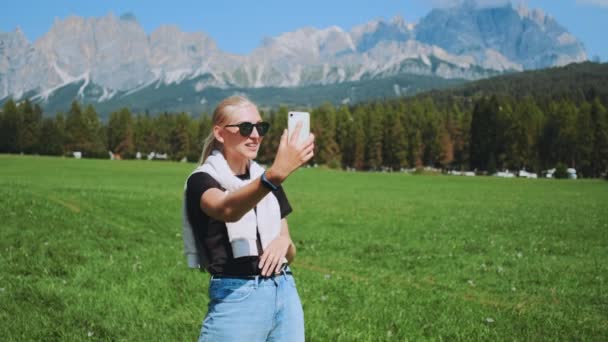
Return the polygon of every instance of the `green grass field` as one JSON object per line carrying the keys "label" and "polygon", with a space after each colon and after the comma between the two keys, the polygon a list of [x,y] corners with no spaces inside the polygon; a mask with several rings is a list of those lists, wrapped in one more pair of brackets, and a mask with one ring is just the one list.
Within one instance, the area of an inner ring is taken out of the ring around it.
{"label": "green grass field", "polygon": [[[295,211],[288,217],[292,237],[299,249],[293,267],[304,308],[308,341],[422,340],[608,340],[608,182],[599,180],[572,181],[422,176],[399,174],[355,173],[302,168],[283,185]],[[187,269],[182,252],[180,203],[185,178],[195,165],[166,162],[82,160],[1,155],[0,160],[0,328],[1,340],[88,340],[171,341],[196,340],[206,310],[208,274]]]}

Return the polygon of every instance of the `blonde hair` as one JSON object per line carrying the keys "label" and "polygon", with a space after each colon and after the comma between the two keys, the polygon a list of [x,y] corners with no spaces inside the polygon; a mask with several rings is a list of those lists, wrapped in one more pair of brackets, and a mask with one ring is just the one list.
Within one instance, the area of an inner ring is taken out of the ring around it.
{"label": "blonde hair", "polygon": [[246,97],[239,95],[235,95],[225,99],[219,103],[214,111],[212,118],[212,126],[211,131],[205,139],[203,149],[199,163],[199,165],[202,165],[214,149],[223,150],[223,144],[216,139],[214,133],[213,126],[221,126],[227,123],[231,117],[233,117],[240,109],[251,106],[257,109],[257,106]]}

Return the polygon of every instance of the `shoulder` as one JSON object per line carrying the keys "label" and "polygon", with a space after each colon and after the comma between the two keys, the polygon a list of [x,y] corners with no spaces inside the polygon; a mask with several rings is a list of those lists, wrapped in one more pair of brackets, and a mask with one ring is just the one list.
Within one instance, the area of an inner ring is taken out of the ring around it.
{"label": "shoulder", "polygon": [[191,175],[190,175],[187,181],[187,189],[188,193],[197,193],[201,195],[206,190],[210,188],[216,188],[223,189],[218,181],[209,174],[205,172],[197,172]]}

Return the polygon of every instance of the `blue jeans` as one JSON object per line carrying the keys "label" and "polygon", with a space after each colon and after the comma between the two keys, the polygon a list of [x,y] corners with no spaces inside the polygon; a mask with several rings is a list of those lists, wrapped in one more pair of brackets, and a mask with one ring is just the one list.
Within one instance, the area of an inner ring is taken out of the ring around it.
{"label": "blue jeans", "polygon": [[293,276],[284,272],[269,278],[259,276],[251,279],[229,278],[210,278],[209,293],[210,300],[207,314],[203,322],[199,342],[206,341],[304,341],[304,321],[303,312]]}

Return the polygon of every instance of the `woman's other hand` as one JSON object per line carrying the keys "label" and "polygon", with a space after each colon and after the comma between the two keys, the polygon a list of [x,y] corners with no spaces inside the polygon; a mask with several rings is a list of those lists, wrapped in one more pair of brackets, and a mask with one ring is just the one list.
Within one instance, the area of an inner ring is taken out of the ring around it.
{"label": "woman's other hand", "polygon": [[270,244],[266,248],[263,254],[260,258],[260,261],[258,266],[261,270],[261,276],[269,276],[280,271],[282,264],[282,260],[287,254],[289,248],[291,244],[291,241],[288,237],[280,235],[270,242]]}
{"label": "woman's other hand", "polygon": [[312,158],[314,154],[314,142],[315,136],[311,132],[306,140],[299,144],[298,141],[299,133],[302,127],[302,123],[298,123],[290,139],[286,128],[283,132],[274,162],[267,172],[268,179],[275,184],[280,184],[294,171]]}

